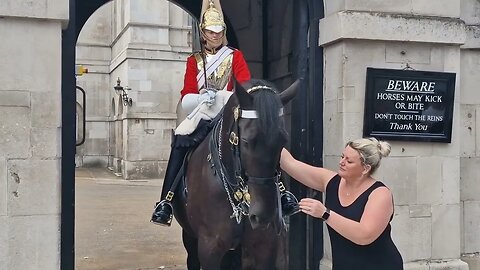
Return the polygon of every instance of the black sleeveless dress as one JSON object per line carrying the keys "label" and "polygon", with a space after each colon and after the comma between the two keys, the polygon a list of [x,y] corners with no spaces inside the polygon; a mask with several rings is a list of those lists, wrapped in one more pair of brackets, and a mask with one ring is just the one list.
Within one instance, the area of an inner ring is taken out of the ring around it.
{"label": "black sleeveless dress", "polygon": [[[358,245],[345,238],[327,225],[331,241],[332,253],[333,270],[403,270],[403,260],[391,237],[391,228],[390,222],[382,233],[375,241],[368,245]],[[356,199],[353,203],[346,207],[342,206],[340,203],[338,194],[340,181],[341,178],[337,173],[329,182],[326,189],[326,199],[325,203],[326,207],[337,213],[345,217],[359,222],[364,211],[369,196],[376,188],[386,186],[381,182],[377,181]]]}

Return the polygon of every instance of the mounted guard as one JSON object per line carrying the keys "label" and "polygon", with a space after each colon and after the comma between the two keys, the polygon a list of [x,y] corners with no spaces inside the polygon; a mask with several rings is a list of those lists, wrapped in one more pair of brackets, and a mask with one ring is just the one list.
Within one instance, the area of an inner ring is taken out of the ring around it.
{"label": "mounted guard", "polygon": [[[227,45],[226,28],[221,7],[219,0],[203,0],[201,18],[199,26],[202,44],[202,51],[193,53],[187,60],[186,70],[184,80],[184,86],[181,92],[181,107],[188,115],[175,130],[175,135],[172,141],[171,151],[164,179],[160,201],[156,205],[150,221],[155,224],[170,226],[173,216],[172,200],[178,183],[184,172],[182,168],[187,153],[198,146],[214,126],[217,117],[234,91],[234,79],[241,84],[245,83],[251,79],[250,71],[241,51]],[[279,182],[283,215],[287,216],[298,212],[298,202],[293,194],[285,190],[283,184]]]}

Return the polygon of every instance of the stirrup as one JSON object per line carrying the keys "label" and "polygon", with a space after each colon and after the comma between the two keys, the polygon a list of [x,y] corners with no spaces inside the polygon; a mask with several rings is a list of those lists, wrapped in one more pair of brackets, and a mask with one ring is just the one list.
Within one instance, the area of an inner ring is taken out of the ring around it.
{"label": "stirrup", "polygon": [[165,204],[170,206],[173,210],[173,204],[172,206],[171,201],[165,199],[163,200],[162,200],[158,202],[157,201],[154,208],[154,212],[157,212],[159,206],[161,205],[165,205]]}
{"label": "stirrup", "polygon": [[[162,200],[162,201],[156,203],[150,222],[157,225],[165,226],[170,227],[173,219],[173,206],[170,201],[166,200]],[[165,207],[166,204],[170,209],[171,212],[169,217],[167,219],[163,219],[159,216],[155,214],[160,210],[158,209],[160,206]]]}

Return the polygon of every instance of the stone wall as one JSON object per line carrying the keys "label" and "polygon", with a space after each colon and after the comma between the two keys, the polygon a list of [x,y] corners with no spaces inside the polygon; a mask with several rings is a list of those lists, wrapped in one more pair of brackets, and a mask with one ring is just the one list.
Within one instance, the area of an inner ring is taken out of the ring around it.
{"label": "stone wall", "polygon": [[[477,85],[480,72],[480,2],[476,0],[438,0],[433,1],[391,0],[325,0],[325,18],[320,23],[320,44],[325,50],[324,105],[324,159],[326,168],[335,169],[344,143],[349,139],[361,137],[362,131],[366,67],[402,69],[408,65],[418,70],[453,72],[457,74],[452,143],[391,142],[394,150],[376,175],[393,190],[395,201],[395,214],[393,222],[393,237],[403,256],[406,269],[480,269],[480,241],[477,235],[480,228],[480,192],[478,168],[480,164],[480,96]],[[16,0],[1,0],[0,5],[0,36],[5,37],[0,44],[0,214],[0,269],[60,269],[60,226],[61,92],[61,31],[68,21],[68,1],[50,0],[38,1]],[[78,64],[84,64],[91,72],[78,78],[78,84],[87,90],[87,140],[85,145],[78,148],[78,162],[87,165],[111,166],[126,178],[161,176],[169,152],[170,130],[175,126],[175,110],[181,86],[185,59],[190,51],[188,16],[177,7],[163,0],[113,1],[97,11],[84,28],[77,47]],[[272,67],[268,75],[280,82],[288,61],[288,41],[272,56]],[[263,44],[239,42],[250,62],[254,74],[261,74],[263,56],[258,49]],[[118,79],[130,87],[133,107],[124,106],[112,89]],[[259,27],[260,21],[246,18],[236,29],[241,41],[250,35],[246,29]],[[281,26],[273,25],[274,40],[288,40],[290,33],[281,33]],[[322,269],[329,269],[331,254],[326,240]],[[259,11],[258,2],[251,1],[253,19]]]}
{"label": "stone wall", "polygon": [[61,32],[68,19],[68,1],[52,0],[41,1],[11,0],[1,0],[0,5],[0,35],[3,39],[0,45],[0,114],[0,269],[60,269],[60,213],[61,103]]}
{"label": "stone wall", "polygon": [[[474,86],[480,72],[477,47],[465,48],[469,43],[478,44],[478,36],[465,25],[478,23],[473,18],[471,23],[462,21],[459,17],[473,17],[464,12],[478,9],[466,8],[466,4],[477,6],[479,1],[465,1],[453,0],[435,1],[434,5],[428,1],[372,1],[346,0],[342,1],[326,0],[325,5],[325,18],[320,21],[320,44],[325,49],[324,106],[324,154],[326,167],[336,169],[341,149],[347,140],[362,137],[366,71],[366,67],[401,69],[410,66],[417,70],[452,72],[457,74],[453,119],[452,143],[440,143],[390,141],[393,149],[389,157],[385,159],[376,177],[387,184],[393,192],[395,201],[395,215],[392,223],[394,240],[399,248],[405,262],[405,269],[469,269],[468,265],[461,259],[463,253],[478,254],[480,245],[473,233],[479,230],[479,192],[475,192],[479,173],[474,173],[478,164],[478,109],[480,95]],[[330,242],[326,241],[325,246],[327,253],[321,263],[330,270],[331,259]],[[478,269],[478,261],[476,267],[470,264],[471,269]]]}
{"label": "stone wall", "polygon": [[459,103],[460,119],[459,136],[461,137],[460,152],[460,198],[462,206],[462,228],[460,237],[462,241],[461,250],[463,255],[462,260],[468,263],[471,270],[480,270],[480,239],[477,234],[480,230],[480,176],[479,172],[480,160],[480,94],[478,90],[480,72],[480,2],[473,0],[466,0],[461,2],[461,19],[466,23],[466,42],[461,48],[461,69],[460,82],[461,80]]}
{"label": "stone wall", "polygon": [[[111,104],[113,97],[113,86],[110,79],[110,65],[112,57],[112,53],[111,44],[113,39],[112,18],[112,3],[103,6],[89,19],[83,28],[78,39],[76,51],[77,64],[82,65],[88,69],[88,73],[81,76],[77,76],[77,85],[83,88],[86,92],[86,130],[85,143],[77,148],[76,162],[77,166],[96,167],[106,167],[109,162],[111,148],[110,143],[110,122],[113,118],[113,109]],[[81,107],[85,106],[82,101],[80,91],[77,91],[77,101]],[[76,127],[81,127],[83,123],[79,120]],[[77,142],[83,136],[78,133],[77,138]]]}

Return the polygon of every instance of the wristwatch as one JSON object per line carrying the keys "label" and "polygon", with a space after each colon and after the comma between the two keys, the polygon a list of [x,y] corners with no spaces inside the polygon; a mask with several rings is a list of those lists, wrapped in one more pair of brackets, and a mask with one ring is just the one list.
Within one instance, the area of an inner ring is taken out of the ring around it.
{"label": "wristwatch", "polygon": [[330,216],[330,209],[326,208],[325,207],[325,211],[321,217],[322,220],[326,221]]}

